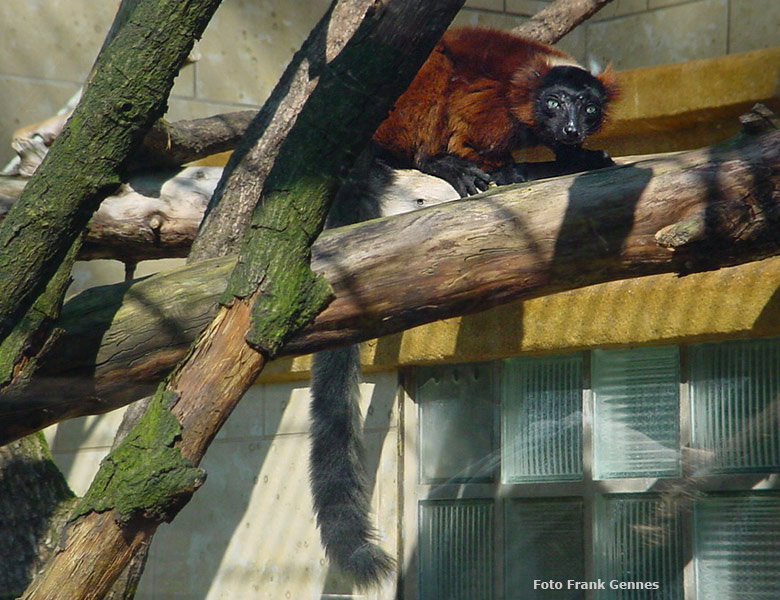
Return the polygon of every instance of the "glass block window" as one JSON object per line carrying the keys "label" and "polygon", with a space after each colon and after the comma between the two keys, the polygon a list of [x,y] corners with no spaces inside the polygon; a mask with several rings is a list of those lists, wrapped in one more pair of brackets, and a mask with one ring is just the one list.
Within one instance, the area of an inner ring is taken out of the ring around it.
{"label": "glass block window", "polygon": [[594,397],[594,469],[596,479],[642,477],[672,477],[680,475],[679,422],[679,353],[675,346],[624,350],[597,350],[592,353],[592,385]]}
{"label": "glass block window", "polygon": [[729,342],[698,345],[691,348],[691,400],[693,424],[693,447],[704,452],[697,453],[700,458],[699,471],[716,473],[774,471],[780,470],[780,431],[777,426],[780,413],[780,339]]}
{"label": "glass block window", "polygon": [[441,600],[457,599],[472,600],[494,600],[493,511],[492,501],[425,501],[420,503],[419,526],[419,537],[420,593],[422,598]]}
{"label": "glass block window", "polygon": [[417,376],[420,407],[420,477],[423,482],[440,482],[489,481],[494,478],[498,465],[497,421],[498,413],[492,364],[480,364],[460,365],[448,368],[443,367],[421,368]]}
{"label": "glass block window", "polygon": [[502,403],[501,410],[502,430],[501,451],[503,480],[508,483],[529,482],[551,480],[576,480],[582,478],[582,355],[511,359],[505,362],[502,375]]}
{"label": "glass block window", "polygon": [[744,495],[712,496],[699,500],[695,506],[695,542],[694,546],[697,599],[776,600],[780,595],[780,495],[774,494],[751,493]]}
{"label": "glass block window", "polygon": [[625,582],[625,589],[621,589],[619,584],[597,591],[598,600],[683,600],[682,570],[683,566],[681,515],[674,504],[669,504],[657,495],[645,494],[640,495],[610,495],[598,497],[596,512],[596,532],[595,545],[597,549],[596,564],[599,579],[606,582]]}
{"label": "glass block window", "polygon": [[409,400],[410,414],[418,404],[420,462],[416,501],[418,515],[417,578],[411,578],[409,600],[780,600],[780,338],[682,346],[593,351],[555,356],[513,358],[491,364],[441,366],[417,370],[416,397]]}
{"label": "glass block window", "polygon": [[585,598],[583,590],[559,589],[542,589],[534,586],[534,580],[553,581],[584,580],[584,555],[583,504],[580,498],[512,500],[505,504],[505,596],[507,600],[581,600]]}

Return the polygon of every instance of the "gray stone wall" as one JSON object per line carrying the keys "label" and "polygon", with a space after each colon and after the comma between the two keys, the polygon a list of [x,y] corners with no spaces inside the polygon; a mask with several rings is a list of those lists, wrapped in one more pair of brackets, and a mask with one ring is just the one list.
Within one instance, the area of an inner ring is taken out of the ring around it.
{"label": "gray stone wall", "polygon": [[[562,40],[560,45],[586,64],[591,61],[602,65],[610,62],[619,70],[708,58],[780,45],[780,3],[775,0],[613,0],[613,2]],[[551,0],[469,0],[458,18],[461,23],[480,24],[502,27],[510,26],[546,6]]]}

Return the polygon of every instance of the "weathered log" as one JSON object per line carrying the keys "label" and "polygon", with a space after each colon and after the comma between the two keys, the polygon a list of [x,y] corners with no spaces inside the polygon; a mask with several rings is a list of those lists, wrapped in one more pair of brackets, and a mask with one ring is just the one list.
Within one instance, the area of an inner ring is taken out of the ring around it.
{"label": "weathered log", "polygon": [[[105,199],[89,224],[78,258],[82,260],[99,258],[120,260],[131,265],[143,260],[186,256],[200,224],[205,209],[222,173],[220,167],[191,167],[172,171],[162,171],[136,175],[115,194]],[[371,173],[362,185],[347,184],[345,194],[370,193],[379,195],[382,201],[393,202],[413,195],[418,205],[431,205],[458,197],[457,192],[443,180],[409,169],[392,169],[376,165],[376,175]],[[26,180],[0,177],[0,220]]]}
{"label": "weathered log", "polygon": [[145,174],[133,177],[114,194],[103,201],[90,222],[79,259],[111,258],[133,262],[150,259],[186,256],[202,219],[203,213],[222,173],[222,169],[218,167],[191,167],[174,172],[166,171]]}
{"label": "weathered log", "polygon": [[[114,259],[135,263],[144,260],[186,256],[202,219],[203,213],[223,171],[222,167],[190,167],[181,169],[150,172],[134,175],[113,194],[104,200],[90,221],[78,256],[79,260]],[[0,176],[0,222],[19,196],[29,180],[25,178]]]}
{"label": "weathered log", "polygon": [[[143,143],[131,161],[132,170],[172,168],[216,154],[234,149],[257,111],[247,110],[221,114],[205,118],[172,122],[161,119],[155,123],[145,137]],[[31,177],[44,158],[51,144],[61,131],[73,111],[68,111],[15,132],[12,146],[18,157],[4,169],[2,175]]]}
{"label": "weathered log", "polygon": [[[471,198],[404,215],[325,232],[313,247],[313,266],[332,284],[337,297],[313,323],[288,342],[281,354],[300,354],[384,335],[437,319],[484,310],[495,305],[605,281],[664,272],[691,272],[756,260],[780,252],[780,131],[741,145],[709,148],[526,185],[502,188]],[[2,399],[0,414],[8,415],[0,443],[68,417],[107,411],[147,394],[160,376],[169,371],[213,314],[234,260],[226,257],[136,282],[87,290],[64,306],[60,336],[41,360],[43,369],[22,397]],[[702,233],[696,241],[669,249],[658,244],[656,234],[665,228],[700,222]]]}

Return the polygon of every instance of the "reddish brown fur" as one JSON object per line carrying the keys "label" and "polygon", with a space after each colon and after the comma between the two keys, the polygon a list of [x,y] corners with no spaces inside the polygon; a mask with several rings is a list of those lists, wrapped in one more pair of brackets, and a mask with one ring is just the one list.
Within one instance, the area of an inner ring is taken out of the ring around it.
{"label": "reddish brown fur", "polygon": [[[432,52],[405,93],[399,98],[392,112],[376,131],[373,139],[381,148],[412,166],[419,166],[421,160],[443,154],[453,154],[472,161],[485,171],[490,172],[513,161],[510,151],[536,143],[533,136],[532,97],[536,83],[552,66],[551,61],[562,61],[575,66],[575,61],[567,54],[555,48],[502,31],[482,28],[465,27],[447,31]],[[617,90],[613,76],[607,71],[598,76],[611,98]]]}

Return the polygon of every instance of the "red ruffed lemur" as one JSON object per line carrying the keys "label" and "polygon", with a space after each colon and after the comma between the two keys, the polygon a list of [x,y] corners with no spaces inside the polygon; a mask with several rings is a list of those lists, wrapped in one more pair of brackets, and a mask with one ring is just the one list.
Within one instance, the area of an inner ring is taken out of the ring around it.
{"label": "red ruffed lemur", "polygon": [[[616,95],[616,86],[608,72],[595,77],[559,50],[500,31],[465,27],[447,32],[373,138],[375,152],[368,154],[367,174],[358,174],[353,184],[342,188],[329,217],[329,228],[405,211],[471,194],[486,188],[491,180],[499,184],[538,178],[542,172],[531,164],[514,164],[511,151],[542,143],[555,151],[556,159],[544,176],[612,165],[606,153],[582,149],[582,141],[602,125],[609,101]],[[378,583],[392,572],[393,559],[378,545],[370,514],[369,482],[364,467],[358,386],[361,365],[356,345],[316,353],[312,362],[310,480],[314,507],[326,555],[362,588]],[[412,168],[437,176],[438,180],[407,169]]]}
{"label": "red ruffed lemur", "polygon": [[[447,180],[463,196],[485,189],[491,180],[501,184],[609,166],[614,164],[605,152],[582,149],[582,142],[603,124],[610,103],[618,93],[617,83],[609,70],[595,76],[560,50],[504,31],[472,27],[451,29],[445,33],[404,94],[400,96],[388,117],[376,130],[373,140],[382,159],[398,167],[412,167]],[[541,171],[534,172],[532,163],[515,165],[512,151],[540,144],[547,146],[555,153],[556,162]]]}

